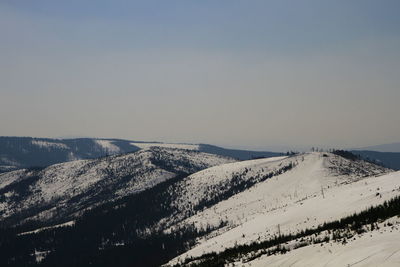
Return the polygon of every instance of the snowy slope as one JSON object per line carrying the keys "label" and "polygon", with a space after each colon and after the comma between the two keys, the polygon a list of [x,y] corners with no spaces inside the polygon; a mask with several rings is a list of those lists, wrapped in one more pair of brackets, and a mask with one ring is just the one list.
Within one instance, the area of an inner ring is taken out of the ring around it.
{"label": "snowy slope", "polygon": [[[291,163],[299,165],[294,170],[283,174],[266,181],[246,191],[236,195],[228,200],[221,202],[209,209],[191,218],[189,222],[209,223],[213,221],[217,222],[223,219],[235,224],[239,224],[243,221],[239,217],[247,218],[256,212],[275,209],[311,196],[315,193],[320,193],[321,189],[357,180],[363,176],[376,175],[385,172],[386,170],[364,162],[356,164],[350,161],[331,154],[329,158],[322,157],[322,154],[316,153],[309,154],[290,158],[281,157],[240,162],[212,168],[205,170],[191,176],[195,184],[211,178],[204,174],[212,173],[211,177],[218,177],[218,179],[225,179],[233,174],[244,168],[250,170],[246,175],[252,177],[265,174],[280,167]],[[347,172],[351,169],[351,175],[342,175],[341,172]],[[185,186],[187,188],[194,187],[190,184]],[[359,173],[359,168],[364,171]],[[183,206],[188,206],[184,202]]]}
{"label": "snowy slope", "polygon": [[[171,205],[178,209],[183,214],[187,211],[191,211],[202,202],[212,201],[214,198],[222,195],[233,187],[235,183],[242,181],[244,182],[254,178],[256,179],[279,169],[282,165],[283,161],[281,161],[287,157],[274,157],[272,158],[262,159],[231,163],[221,165],[206,169],[196,173],[186,178],[176,185],[174,189],[179,192],[176,196],[175,200]],[[175,214],[173,219],[176,220],[179,214]],[[289,164],[293,160],[287,160]],[[217,217],[213,216],[213,220]]]}
{"label": "snowy slope", "polygon": [[[317,226],[322,223],[343,217],[384,201],[400,193],[397,189],[400,188],[400,173],[393,173],[384,175],[388,170],[366,162],[349,160],[330,153],[308,153],[294,157],[249,161],[233,164],[224,165],[225,167],[231,165],[229,169],[239,165],[250,170],[252,176],[264,173],[292,162],[296,167],[281,174],[256,184],[252,187],[223,200],[208,208],[203,210],[184,220],[181,224],[193,224],[200,228],[206,225],[218,226],[221,221],[226,222],[226,226],[200,240],[197,246],[170,262],[175,263],[188,257],[197,257],[210,252],[219,252],[239,244],[245,244],[258,240],[266,240],[277,234],[279,224],[281,234],[290,233],[295,233],[300,230]],[[223,179],[231,173],[221,166],[204,170],[190,177],[202,174],[198,179],[196,189],[190,191],[202,192],[197,188],[202,188],[201,182],[207,172],[219,174],[213,179]],[[194,201],[198,193],[191,197],[190,202]]]}
{"label": "snowy slope", "polygon": [[160,148],[152,148],[124,155],[108,157],[94,160],[81,160],[53,165],[42,170],[21,170],[8,173],[0,174],[0,215],[2,219],[11,219],[17,223],[30,218],[45,220],[72,216],[86,209],[114,199],[119,198],[139,192],[183,173],[189,174],[212,166],[234,161],[231,159],[214,155],[187,150]]}
{"label": "snowy slope", "polygon": [[95,144],[97,144],[107,153],[111,155],[113,155],[121,153],[121,148],[114,144],[113,143],[111,140],[106,140],[98,139],[94,141],[97,143]]}
{"label": "snowy slope", "polygon": [[[285,254],[280,254],[261,257],[252,261],[245,263],[238,262],[233,266],[250,266],[255,267],[272,266],[290,266],[294,267],[309,266],[324,266],[328,267],[345,266],[400,266],[400,248],[399,244],[400,236],[400,220],[397,216],[379,224],[379,229],[359,235],[349,240],[345,243],[339,242],[333,242],[311,245],[293,250]],[[390,221],[390,225],[386,224]]]}

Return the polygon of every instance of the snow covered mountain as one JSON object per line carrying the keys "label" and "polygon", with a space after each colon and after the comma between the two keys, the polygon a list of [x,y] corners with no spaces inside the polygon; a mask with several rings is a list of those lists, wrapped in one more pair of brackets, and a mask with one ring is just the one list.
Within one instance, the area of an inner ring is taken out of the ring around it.
{"label": "snow covered mountain", "polygon": [[[398,234],[400,220],[393,217],[393,210],[400,214],[400,205],[388,203],[400,195],[400,173],[359,159],[347,153],[307,153],[296,155],[257,159],[237,162],[231,159],[199,152],[195,149],[162,148],[149,146],[138,152],[91,161],[79,161],[51,166],[43,170],[34,170],[35,175],[29,176],[26,170],[3,174],[0,179],[3,196],[2,210],[10,211],[9,220],[24,220],[31,218],[47,220],[48,227],[36,230],[23,224],[15,229],[0,230],[0,250],[8,254],[3,260],[17,265],[28,262],[32,265],[86,266],[90,263],[99,266],[108,266],[112,263],[121,266],[158,266],[162,264],[184,266],[254,266],[276,265],[291,266],[319,265],[323,263],[351,264],[363,259],[362,255],[372,252],[392,266],[400,257],[390,255],[400,248],[390,233]],[[376,247],[367,246],[358,257],[348,258],[349,251],[340,250],[344,239],[353,252],[357,255],[357,244],[370,244],[375,240],[380,241]],[[32,207],[39,206],[55,193],[58,199],[41,212],[25,215]],[[3,201],[23,194],[14,192],[20,188],[29,188],[28,193],[18,201]],[[386,212],[377,214],[380,221],[373,221],[371,206],[378,206]],[[9,182],[17,179],[10,174],[18,177],[19,183],[34,177],[28,186],[13,186]],[[301,248],[307,254],[320,253],[321,257],[309,257],[306,262],[299,252]],[[385,229],[384,235],[378,234],[376,228]],[[31,203],[30,208],[17,203]],[[58,212],[51,213],[53,207],[58,207]],[[12,210],[18,210],[17,215],[12,215]],[[333,260],[332,255],[338,255],[339,259]],[[77,188],[79,192],[75,194],[73,188]]]}
{"label": "snow covered mountain", "polygon": [[[253,169],[258,173],[256,165],[260,164],[258,168],[267,168],[274,164],[285,164],[288,160],[296,165],[293,169],[273,178],[269,179],[212,206],[188,218],[182,223],[193,224],[197,227],[208,224],[217,225],[222,221],[228,222],[223,227],[198,240],[198,244],[185,253],[171,261],[170,265],[193,262],[198,263],[205,259],[204,255],[223,252],[241,245],[248,245],[254,242],[261,242],[272,239],[278,235],[284,235],[295,234],[307,229],[311,229],[328,222],[336,220],[366,209],[373,205],[381,204],[400,194],[400,172],[383,175],[388,171],[372,164],[361,161],[352,161],[330,153],[311,153],[309,154],[283,159],[279,159],[275,162],[271,159],[263,165],[261,162],[245,167]],[[245,266],[293,266],[309,266],[313,262],[297,253],[293,252],[297,257],[298,263],[290,257],[281,256],[277,258],[262,257],[254,262],[250,260],[254,254],[250,253],[236,258],[232,263],[241,267],[245,258],[249,263]],[[317,263],[323,262],[320,257],[316,257],[314,262],[315,266],[323,266]],[[381,246],[388,246],[385,242]]]}
{"label": "snow covered mountain", "polygon": [[43,169],[26,169],[0,174],[0,217],[4,222],[17,223],[22,223],[26,220],[38,220],[50,222],[60,219],[64,220],[72,218],[81,213],[85,210],[109,201],[117,199],[140,192],[157,184],[180,175],[187,175],[212,166],[235,161],[232,159],[220,156],[187,150],[168,148],[152,147],[137,152],[91,160],[81,160],[53,165]]}

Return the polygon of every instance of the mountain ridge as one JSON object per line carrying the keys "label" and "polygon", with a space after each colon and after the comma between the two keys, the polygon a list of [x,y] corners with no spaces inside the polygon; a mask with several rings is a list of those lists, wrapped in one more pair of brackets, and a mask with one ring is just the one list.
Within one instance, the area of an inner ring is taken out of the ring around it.
{"label": "mountain ridge", "polygon": [[268,157],[281,155],[282,153],[239,150],[227,149],[211,145],[203,144],[180,144],[156,142],[134,141],[130,140],[116,139],[82,138],[68,139],[34,138],[32,137],[0,137],[0,173],[23,168],[42,167],[49,166],[53,164],[82,159],[91,159],[113,155],[138,151],[147,148],[156,146],[163,147],[179,148],[192,150],[244,160],[256,157]]}
{"label": "mountain ridge", "polygon": [[378,145],[374,145],[365,147],[350,149],[353,150],[364,150],[368,151],[387,152],[395,152],[399,153],[400,151],[400,142],[394,142],[396,143],[391,143]]}
{"label": "mountain ridge", "polygon": [[43,169],[26,169],[0,174],[0,192],[2,196],[0,204],[2,208],[0,216],[6,221],[12,222],[43,218],[47,220],[53,220],[58,217],[69,220],[73,214],[108,201],[116,199],[139,192],[181,174],[187,175],[208,167],[234,161],[230,158],[198,152],[168,148],[159,148],[155,147],[136,152],[90,160],[81,160],[55,164]]}

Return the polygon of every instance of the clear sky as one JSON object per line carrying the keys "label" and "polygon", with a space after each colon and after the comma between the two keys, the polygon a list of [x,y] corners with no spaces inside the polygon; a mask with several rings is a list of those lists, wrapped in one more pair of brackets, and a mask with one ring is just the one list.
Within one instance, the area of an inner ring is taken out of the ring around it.
{"label": "clear sky", "polygon": [[267,148],[275,146],[306,146],[310,145],[348,147],[355,147],[400,141],[400,0],[336,0],[293,1],[223,0],[145,0],[141,1],[105,0],[88,1],[78,0],[59,1],[53,0],[0,0],[0,135],[34,136],[43,137],[78,136],[108,137],[176,142],[210,143],[234,147]]}

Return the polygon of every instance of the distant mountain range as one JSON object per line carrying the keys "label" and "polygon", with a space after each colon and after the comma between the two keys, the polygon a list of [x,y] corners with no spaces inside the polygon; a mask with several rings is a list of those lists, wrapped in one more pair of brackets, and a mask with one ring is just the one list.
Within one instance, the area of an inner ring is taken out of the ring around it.
{"label": "distant mountain range", "polygon": [[382,152],[363,150],[362,151],[358,150],[352,150],[351,152],[355,154],[359,155],[364,159],[376,162],[377,163],[386,167],[396,170],[400,170],[400,153],[390,152]]}
{"label": "distant mountain range", "polygon": [[[131,140],[113,139],[82,138],[68,139],[35,138],[31,137],[0,137],[0,173],[24,168],[41,167],[49,166],[53,164],[71,161],[81,159],[93,159],[106,156],[123,154],[137,151],[151,147],[159,147],[184,149],[224,156],[240,160],[246,160],[267,157],[281,156],[283,153],[276,152],[243,150],[235,149],[229,149],[207,144],[190,144],[135,141]],[[359,155],[363,158],[377,163],[389,168],[396,170],[400,170],[400,143],[395,143],[356,149],[351,149],[352,152]]]}
{"label": "distant mountain range", "polygon": [[375,161],[377,163],[389,168],[396,170],[400,170],[400,143],[393,143],[389,144],[385,144],[373,146],[363,147],[365,148],[352,149],[351,152],[359,155],[363,158],[369,160]]}
{"label": "distant mountain range", "polygon": [[396,152],[400,153],[400,143],[389,143],[391,144],[386,144],[371,146],[361,148],[353,149],[354,150],[372,151],[383,152]]}
{"label": "distant mountain range", "polygon": [[197,151],[244,160],[263,157],[270,157],[282,155],[282,153],[267,152],[227,149],[221,147],[205,144],[177,144],[154,142],[146,142],[115,139],[105,139],[87,138],[65,139],[33,138],[31,137],[0,137],[0,172],[4,172],[18,169],[36,167],[45,167],[53,164],[82,159],[91,159],[113,155],[135,152],[148,147],[158,147],[177,148]]}

